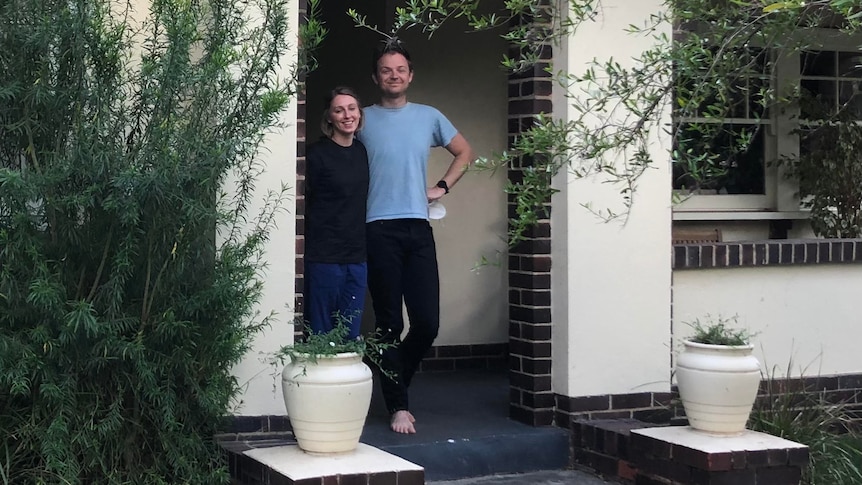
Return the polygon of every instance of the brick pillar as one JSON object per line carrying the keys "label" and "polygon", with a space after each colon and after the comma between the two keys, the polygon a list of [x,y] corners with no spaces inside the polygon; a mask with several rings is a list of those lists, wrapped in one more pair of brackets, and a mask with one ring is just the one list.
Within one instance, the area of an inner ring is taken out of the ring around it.
{"label": "brick pillar", "polygon": [[[304,269],[304,246],[305,242],[304,233],[305,196],[306,150],[306,77],[304,73],[297,81],[296,101],[297,105],[296,124],[297,141],[296,160],[296,180],[295,237],[295,294],[294,311],[301,314],[304,310],[303,303]],[[306,22],[307,9],[307,0],[298,0],[299,26]],[[302,327],[298,326],[295,330],[295,334],[302,334]]]}
{"label": "brick pillar", "polygon": [[[550,219],[542,220],[525,235],[525,240],[509,250],[509,342],[510,364],[510,418],[535,426],[552,425],[554,418],[554,395],[551,384],[551,254],[551,234]],[[531,127],[538,113],[552,113],[552,78],[544,69],[549,66],[552,55],[552,46],[545,46],[539,63],[525,72],[510,75],[508,83],[508,142],[510,147],[517,136]],[[532,164],[533,160],[521,159],[517,166],[509,167],[508,176],[510,181],[517,182],[522,179],[522,168]],[[514,216],[514,202],[510,195],[508,202],[509,218]],[[550,201],[546,203],[550,215]]]}

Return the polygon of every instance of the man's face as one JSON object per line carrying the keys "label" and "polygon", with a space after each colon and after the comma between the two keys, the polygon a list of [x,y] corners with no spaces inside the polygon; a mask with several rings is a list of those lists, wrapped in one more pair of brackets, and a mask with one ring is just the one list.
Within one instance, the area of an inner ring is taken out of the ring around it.
{"label": "man's face", "polygon": [[413,77],[413,73],[410,69],[407,59],[401,53],[389,53],[384,55],[378,60],[377,71],[374,81],[380,88],[384,95],[390,97],[403,95],[412,81]]}

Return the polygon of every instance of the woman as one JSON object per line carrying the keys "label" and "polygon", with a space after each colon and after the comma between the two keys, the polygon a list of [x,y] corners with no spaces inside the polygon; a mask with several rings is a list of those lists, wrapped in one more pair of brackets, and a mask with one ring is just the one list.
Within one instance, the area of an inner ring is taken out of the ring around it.
{"label": "woman", "polygon": [[306,151],[305,214],[305,233],[304,316],[314,333],[325,333],[341,322],[349,326],[349,338],[358,338],[366,287],[367,276],[365,222],[369,177],[368,160],[365,146],[353,137],[363,124],[363,113],[360,101],[352,88],[336,87],[327,96],[321,127],[326,136],[309,146]]}

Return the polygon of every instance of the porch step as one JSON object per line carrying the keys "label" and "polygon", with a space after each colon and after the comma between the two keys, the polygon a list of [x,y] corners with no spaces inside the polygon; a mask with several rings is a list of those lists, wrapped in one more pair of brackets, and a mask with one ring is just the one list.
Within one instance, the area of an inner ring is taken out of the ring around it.
{"label": "porch step", "polygon": [[451,480],[491,475],[521,473],[545,470],[562,470],[567,468],[569,461],[568,433],[560,429],[547,429],[542,432],[501,434],[470,438],[454,438],[443,441],[425,443],[393,445],[382,445],[379,449],[424,467],[426,480]]}
{"label": "porch step", "polygon": [[376,384],[370,412],[361,441],[424,467],[426,480],[449,480],[490,475],[566,469],[570,464],[570,435],[567,430],[553,427],[534,427],[508,419],[509,384],[506,370],[472,370],[474,371],[428,372],[417,374],[410,388],[411,410],[417,419],[415,435],[400,435],[389,430],[388,415]]}
{"label": "porch step", "polygon": [[[509,384],[506,370],[472,370],[447,372],[428,372],[417,374],[411,387],[411,410],[417,419],[417,434],[403,435],[390,431],[387,414],[376,384],[371,409],[361,438],[362,456],[352,461],[348,455],[317,460],[298,451],[291,432],[273,433],[252,432],[261,426],[257,419],[248,426],[217,438],[229,459],[231,475],[236,485],[317,484],[312,475],[339,476],[347,483],[382,485],[396,482],[400,485],[411,485],[439,481],[568,469],[570,464],[570,433],[562,428],[530,426],[508,419]],[[370,461],[366,455],[390,456],[373,460],[377,467],[366,469]]]}

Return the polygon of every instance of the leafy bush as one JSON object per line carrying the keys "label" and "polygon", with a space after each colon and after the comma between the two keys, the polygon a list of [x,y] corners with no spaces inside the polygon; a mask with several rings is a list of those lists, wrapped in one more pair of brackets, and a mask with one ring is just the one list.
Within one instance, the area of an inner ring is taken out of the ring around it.
{"label": "leafy bush", "polygon": [[810,210],[811,227],[818,236],[833,238],[856,238],[862,236],[862,128],[858,124],[859,113],[856,107],[857,99],[836,113],[831,113],[828,106],[821,100],[806,96],[801,100],[802,111],[818,121],[798,130],[804,149],[798,157],[781,161],[787,168],[787,176],[799,180],[799,194],[802,199],[802,206]]}
{"label": "leafy bush", "polygon": [[766,395],[759,398],[752,413],[750,421],[751,429],[764,432],[809,446],[810,460],[808,468],[804,470],[802,484],[807,485],[857,485],[862,482],[862,437],[859,433],[858,423],[853,424],[852,413],[847,402],[827,398],[827,391],[819,391],[813,386],[802,386],[803,379],[781,379],[771,375],[766,381]]}
{"label": "leafy bush", "polygon": [[225,483],[229,480],[212,437],[240,389],[231,369],[247,350],[251,337],[267,320],[252,317],[261,291],[262,249],[286,191],[269,194],[258,217],[250,214],[255,178],[263,169],[256,158],[261,141],[292,94],[292,81],[277,80],[277,70],[289,36],[285,0],[210,1],[153,0],[147,19],[138,26],[132,19],[140,16],[127,3],[110,0],[69,1],[15,0],[0,4],[0,430],[0,479],[4,483]]}

